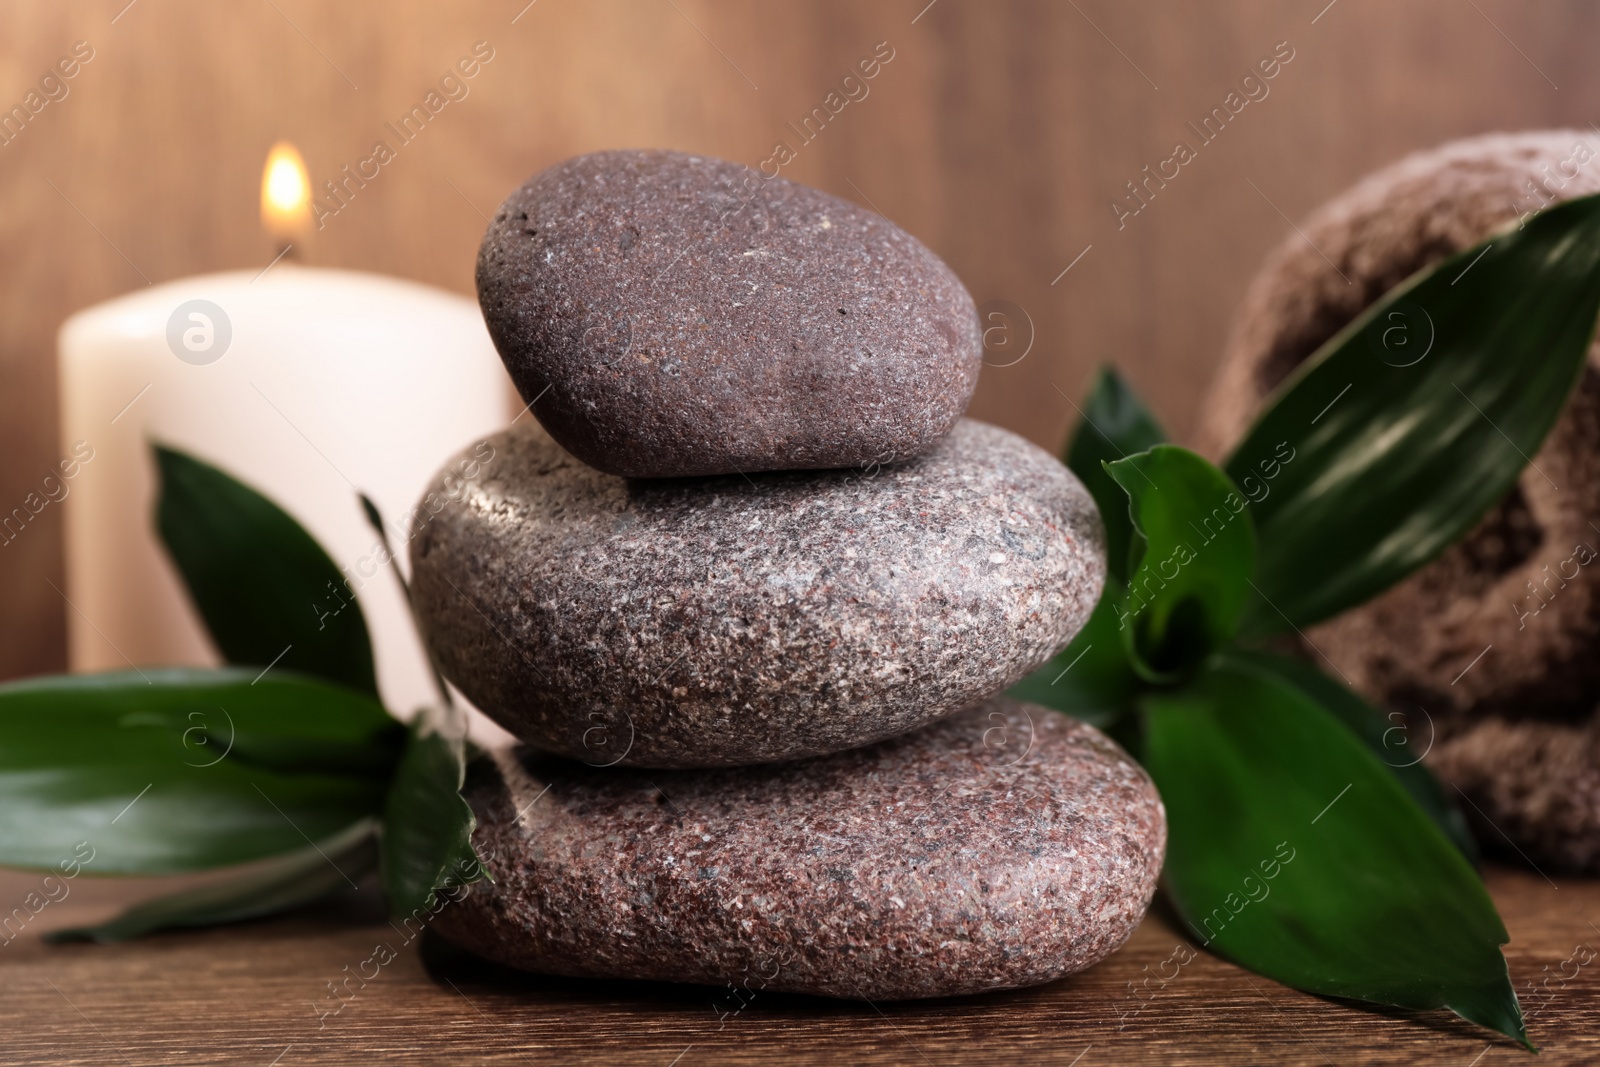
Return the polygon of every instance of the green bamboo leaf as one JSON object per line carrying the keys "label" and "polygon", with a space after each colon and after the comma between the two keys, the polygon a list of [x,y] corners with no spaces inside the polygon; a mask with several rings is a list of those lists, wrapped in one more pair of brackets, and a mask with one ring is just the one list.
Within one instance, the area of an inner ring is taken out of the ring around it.
{"label": "green bamboo leaf", "polygon": [[56,931],[45,938],[52,942],[89,941],[112,944],[168,928],[209,926],[246,920],[297,908],[353,887],[366,874],[375,869],[378,861],[377,836],[379,824],[375,819],[364,819],[330,838],[281,857],[270,859],[222,880],[141,903],[99,926]]}
{"label": "green bamboo leaf", "polygon": [[384,879],[391,910],[397,917],[418,916],[434,907],[438,894],[489,876],[470,842],[476,816],[459,792],[465,778],[466,752],[464,719],[458,708],[426,708],[413,720],[407,746],[387,795],[382,853]]}
{"label": "green bamboo leaf", "polygon": [[1139,683],[1118,630],[1118,617],[1127,591],[1120,582],[1108,576],[1102,595],[1085,627],[1066,648],[1043,667],[1012,687],[1007,694],[1015,699],[1052,708],[1101,728],[1111,725],[1130,708]]}
{"label": "green bamboo leaf", "polygon": [[1478,845],[1464,816],[1422,760],[1433,740],[1431,722],[1417,744],[1396,714],[1386,717],[1352,690],[1302,660],[1255,651],[1232,650],[1229,656],[1257,670],[1268,672],[1293,685],[1334,715],[1381,760],[1418,806],[1444,832],[1469,861],[1475,864],[1479,856]]}
{"label": "green bamboo leaf", "polygon": [[370,636],[360,607],[332,559],[306,530],[278,505],[219,469],[179,451],[153,445],[162,484],[155,514],[158,531],[219,651],[228,663],[293,670],[322,677],[377,697]]}
{"label": "green bamboo leaf", "polygon": [[1065,462],[1090,492],[1098,505],[1107,533],[1108,578],[1125,584],[1131,568],[1129,562],[1134,532],[1126,494],[1102,466],[1166,442],[1166,434],[1122,377],[1111,366],[1103,366],[1097,373],[1066,452]]}
{"label": "green bamboo leaf", "polygon": [[1449,1008],[1463,1017],[1528,1043],[1523,1020],[1500,947],[1509,938],[1486,891],[1467,861],[1365,746],[1318,702],[1274,673],[1221,656],[1181,688],[1150,693],[1141,699],[1145,764],[1160,790],[1170,818],[1164,883],[1177,910],[1204,945],[1256,972],[1307,992],[1415,1009]]}
{"label": "green bamboo leaf", "polygon": [[1252,599],[1242,630],[1251,636],[1310,625],[1369,599],[1423,565],[1461,537],[1506,495],[1557,419],[1584,364],[1600,307],[1600,197],[1587,197],[1548,209],[1526,224],[1410,278],[1336,334],[1286,382],[1225,464],[1249,497],[1262,546],[1255,580],[1263,597]]}
{"label": "green bamboo leaf", "polygon": [[370,753],[396,751],[396,724],[371,697],[302,675],[232,669],[151,668],[140,671],[47,678],[0,685],[0,865],[49,868],[73,855],[81,843],[94,857],[84,865],[93,873],[154,874],[222,867],[302,849],[382,810],[388,772]]}
{"label": "green bamboo leaf", "polygon": [[1107,532],[1108,575],[1102,595],[1088,623],[1067,648],[1008,692],[1014,698],[1057,709],[1099,727],[1110,726],[1128,710],[1139,681],[1118,631],[1135,533],[1127,494],[1104,466],[1164,442],[1164,431],[1113,367],[1104,365],[1097,372],[1079,422],[1066,450],[1065,462],[1094,497]]}
{"label": "green bamboo leaf", "polygon": [[1131,500],[1130,512],[1144,547],[1135,546],[1134,573],[1116,621],[1135,670],[1150,682],[1174,681],[1231,638],[1244,603],[1255,556],[1255,536],[1244,500],[1225,475],[1198,455],[1176,446],[1162,445],[1107,465],[1106,470]]}

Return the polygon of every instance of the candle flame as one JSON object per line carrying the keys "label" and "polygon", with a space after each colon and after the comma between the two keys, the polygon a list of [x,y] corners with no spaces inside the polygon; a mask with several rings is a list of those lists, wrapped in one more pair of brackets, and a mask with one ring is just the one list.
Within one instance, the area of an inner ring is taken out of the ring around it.
{"label": "candle flame", "polygon": [[312,198],[309,174],[297,149],[289,142],[279,142],[270,149],[264,168],[261,190],[261,214],[263,226],[276,238],[287,241],[308,230],[311,220],[310,203]]}

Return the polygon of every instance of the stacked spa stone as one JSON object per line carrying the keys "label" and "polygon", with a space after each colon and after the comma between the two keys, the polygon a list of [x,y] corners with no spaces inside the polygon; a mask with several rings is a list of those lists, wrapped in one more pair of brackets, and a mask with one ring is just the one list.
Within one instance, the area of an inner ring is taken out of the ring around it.
{"label": "stacked spa stone", "polygon": [[1088,617],[1104,581],[1103,533],[1091,498],[1060,462],[1011,433],[963,417],[982,358],[972,299],[942,261],[883,218],[820,192],[725,162],[665,152],[611,152],[571,160],[532,179],[501,206],[482,245],[477,281],[489,330],[532,413],[490,441],[494,456],[464,485],[447,466],[454,504],[412,541],[413,595],[432,651],[445,676],[527,746],[475,762],[465,790],[480,822],[474,839],[492,874],[436,920],[445,937],[499,962],[555,974],[668,979],[877,999],[943,995],[1036,984],[1092,964],[1126,939],[1148,905],[1165,846],[1164,811],[1146,774],[1104,735],[1055,713],[996,696],[1063,648]]}

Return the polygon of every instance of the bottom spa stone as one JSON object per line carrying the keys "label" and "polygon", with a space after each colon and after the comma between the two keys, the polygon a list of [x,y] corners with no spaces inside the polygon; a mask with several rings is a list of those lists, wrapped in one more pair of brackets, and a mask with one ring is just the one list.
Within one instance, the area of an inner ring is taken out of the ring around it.
{"label": "bottom spa stone", "polygon": [[492,961],[546,974],[689,982],[877,1000],[943,996],[1036,985],[1085,968],[1117,949],[1141,920],[1152,895],[1165,851],[1165,813],[1152,781],[1126,753],[1097,730],[1037,706],[998,698],[936,724],[871,746],[799,762],[688,772],[599,769],[526,750],[498,752],[471,765],[465,792],[480,821],[473,839],[495,881],[472,885],[433,922],[445,939]]}

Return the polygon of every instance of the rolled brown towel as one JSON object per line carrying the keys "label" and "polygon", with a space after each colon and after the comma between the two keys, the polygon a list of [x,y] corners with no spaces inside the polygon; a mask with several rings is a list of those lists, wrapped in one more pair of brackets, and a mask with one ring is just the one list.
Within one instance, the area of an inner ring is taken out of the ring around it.
{"label": "rolled brown towel", "polygon": [[[1485,846],[1542,868],[1600,872],[1600,564],[1600,366],[1599,345],[1595,346],[1568,408],[1513,491],[1468,536],[1418,573],[1367,604],[1310,630],[1307,638],[1369,699],[1407,715],[1412,745],[1459,795]],[[1416,154],[1377,172],[1317,210],[1269,256],[1236,316],[1220,370],[1202,418],[1199,449],[1217,456],[1241,437],[1269,393],[1305,358],[1380,296],[1415,272],[1485,240],[1552,203],[1600,192],[1600,131],[1555,130],[1480,136]]]}

